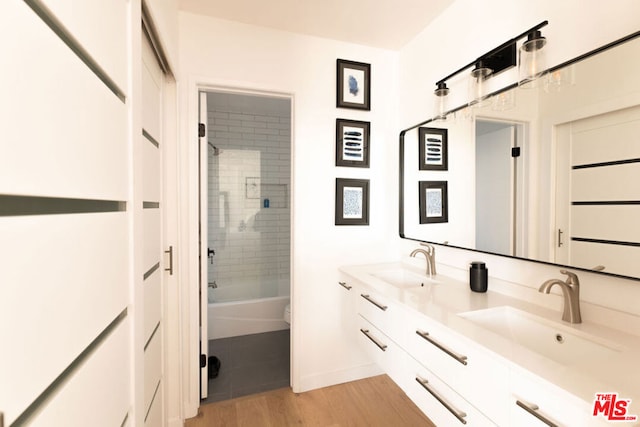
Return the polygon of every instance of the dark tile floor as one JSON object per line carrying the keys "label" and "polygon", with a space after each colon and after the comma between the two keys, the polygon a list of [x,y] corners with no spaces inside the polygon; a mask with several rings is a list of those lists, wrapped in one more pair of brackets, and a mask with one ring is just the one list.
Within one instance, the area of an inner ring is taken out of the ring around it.
{"label": "dark tile floor", "polygon": [[208,398],[201,403],[210,403],[289,386],[290,382],[290,329],[272,332],[219,339],[209,341],[209,356],[217,356],[221,363],[218,377],[209,380],[208,391]]}

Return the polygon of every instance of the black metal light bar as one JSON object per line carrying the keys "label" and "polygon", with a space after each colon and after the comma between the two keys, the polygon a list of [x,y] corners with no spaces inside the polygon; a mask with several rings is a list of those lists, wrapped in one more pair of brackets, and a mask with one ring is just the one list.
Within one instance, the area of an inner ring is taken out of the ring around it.
{"label": "black metal light bar", "polygon": [[[527,30],[483,55],[440,80],[436,82],[436,86],[443,84],[452,77],[469,68],[475,65],[477,62],[482,61],[492,69],[494,74],[516,64],[516,52],[515,45],[517,41],[527,36],[531,33],[539,30],[549,24],[546,20]],[[491,68],[492,64],[498,68]]]}

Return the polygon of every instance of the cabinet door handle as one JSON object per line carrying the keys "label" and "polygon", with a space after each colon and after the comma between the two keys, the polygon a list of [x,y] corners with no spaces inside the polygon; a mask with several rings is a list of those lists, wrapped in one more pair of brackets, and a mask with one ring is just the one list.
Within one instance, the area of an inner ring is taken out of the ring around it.
{"label": "cabinet door handle", "polygon": [[339,284],[340,285],[346,289],[349,290],[353,289],[352,288],[352,286],[346,284],[346,282],[340,282],[342,281],[338,282]]}
{"label": "cabinet door handle", "polygon": [[456,360],[463,365],[467,365],[467,356],[459,354],[440,343],[431,337],[428,332],[425,332],[420,330],[416,330],[416,334],[422,338],[429,342]]}
{"label": "cabinet door handle", "polygon": [[386,351],[387,346],[386,344],[382,344],[376,339],[371,335],[368,329],[362,329],[361,327],[360,331],[370,340],[383,351]]}
{"label": "cabinet door handle", "polygon": [[361,294],[361,298],[362,297],[380,309],[384,311],[388,310],[388,306],[380,304],[371,298],[370,295],[366,294]]}
{"label": "cabinet door handle", "polygon": [[467,415],[465,412],[460,410],[456,408],[444,398],[436,391],[435,391],[431,385],[429,385],[427,380],[416,376],[415,380],[437,400],[450,412],[463,424],[465,424],[468,422],[464,419]]}
{"label": "cabinet door handle", "polygon": [[558,427],[558,424],[552,421],[539,412],[539,408],[536,404],[525,402],[520,400],[516,400],[516,405],[520,407],[550,427]]}

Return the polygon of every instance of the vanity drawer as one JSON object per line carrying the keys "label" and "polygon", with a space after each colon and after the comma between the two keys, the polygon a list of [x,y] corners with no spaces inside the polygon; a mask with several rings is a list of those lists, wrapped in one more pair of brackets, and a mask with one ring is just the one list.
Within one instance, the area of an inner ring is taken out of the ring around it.
{"label": "vanity drawer", "polygon": [[[511,391],[509,399],[510,425],[537,427],[554,424],[560,426],[598,426],[609,425],[600,417],[596,418],[592,416],[593,405],[584,401],[561,389],[531,374],[518,370],[512,369],[510,381],[511,385]],[[550,423],[545,423],[541,419],[546,419]]]}
{"label": "vanity drawer", "polygon": [[402,382],[401,386],[409,397],[436,426],[460,426],[465,425],[474,426],[485,426],[508,425],[508,424],[497,424],[493,422],[470,403],[429,370],[407,356],[408,360],[405,365],[406,376]]}
{"label": "vanity drawer", "polygon": [[509,395],[509,367],[504,364],[472,342],[461,337],[433,321],[427,320],[423,315],[410,316],[407,323],[406,340],[408,353],[419,363],[431,371],[486,415],[500,425],[508,425],[509,412],[507,406]]}
{"label": "vanity drawer", "polygon": [[400,345],[403,345],[405,310],[391,299],[380,294],[369,290],[368,288],[361,288],[357,294],[357,309],[359,314]]}
{"label": "vanity drawer", "polygon": [[374,362],[390,377],[397,383],[405,376],[404,363],[405,358],[404,351],[385,334],[365,319],[358,315],[358,334],[359,346],[364,349],[369,358]]}

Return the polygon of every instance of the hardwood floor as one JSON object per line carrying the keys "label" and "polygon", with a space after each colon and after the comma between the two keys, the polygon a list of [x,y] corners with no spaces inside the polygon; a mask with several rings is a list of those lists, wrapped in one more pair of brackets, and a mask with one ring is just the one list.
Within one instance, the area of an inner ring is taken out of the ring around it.
{"label": "hardwood floor", "polygon": [[302,426],[332,427],[349,426],[429,426],[435,426],[388,376],[384,375],[296,394],[289,387],[201,406],[198,416],[186,421],[185,427],[237,426],[263,427],[270,426],[276,427],[297,425]]}

